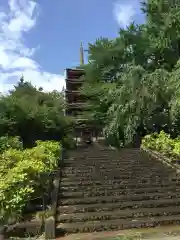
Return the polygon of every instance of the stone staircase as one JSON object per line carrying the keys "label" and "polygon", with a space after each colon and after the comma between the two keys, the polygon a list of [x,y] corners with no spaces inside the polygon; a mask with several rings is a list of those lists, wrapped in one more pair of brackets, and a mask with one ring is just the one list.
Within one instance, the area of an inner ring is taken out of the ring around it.
{"label": "stone staircase", "polygon": [[180,224],[180,182],[175,171],[157,160],[152,158],[144,152],[137,149],[122,149],[120,152],[109,147],[102,146],[94,143],[93,145],[86,148],[78,148],[69,153],[69,157],[65,161],[62,174],[56,220],[57,224],[56,229],[57,236],[63,233],[92,232],[97,231],[108,231],[124,229],[148,227],[154,227],[158,225]]}

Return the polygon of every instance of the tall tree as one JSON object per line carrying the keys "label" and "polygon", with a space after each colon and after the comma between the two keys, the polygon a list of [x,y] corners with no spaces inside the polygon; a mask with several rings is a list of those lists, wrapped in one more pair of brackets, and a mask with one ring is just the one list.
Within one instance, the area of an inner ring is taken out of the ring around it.
{"label": "tall tree", "polygon": [[92,106],[91,112],[96,119],[104,118],[104,132],[107,138],[111,136],[117,143],[121,138],[126,143],[133,142],[136,135],[140,135],[153,131],[159,131],[163,129],[172,133],[178,133],[177,129],[180,127],[179,97],[180,87],[178,83],[179,71],[179,64],[176,65],[180,55],[180,2],[176,0],[175,1],[157,0],[149,0],[143,3],[142,9],[147,18],[146,23],[141,25],[130,24],[127,29],[120,29],[119,34],[115,39],[111,40],[103,38],[98,39],[95,43],[89,45],[89,63],[85,68],[86,75],[84,87],[84,91],[87,95],[92,97],[91,100]]}
{"label": "tall tree", "polygon": [[45,93],[37,89],[29,83],[21,80],[10,93],[10,94],[6,96],[2,96],[0,100],[0,134],[3,135],[8,133],[10,135],[17,135],[21,137],[25,145],[32,144],[35,140],[42,139],[47,140],[54,139],[58,140],[62,138],[66,133],[66,129],[69,125],[69,121],[67,117],[64,116],[64,99],[62,93],[57,92]]}

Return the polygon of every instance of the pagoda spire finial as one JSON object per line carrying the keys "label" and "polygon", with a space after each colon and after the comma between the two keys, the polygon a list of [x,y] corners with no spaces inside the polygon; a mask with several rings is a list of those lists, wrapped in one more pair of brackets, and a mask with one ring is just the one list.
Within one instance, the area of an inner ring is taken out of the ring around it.
{"label": "pagoda spire finial", "polygon": [[80,50],[80,65],[84,65],[84,51],[82,42],[81,41]]}

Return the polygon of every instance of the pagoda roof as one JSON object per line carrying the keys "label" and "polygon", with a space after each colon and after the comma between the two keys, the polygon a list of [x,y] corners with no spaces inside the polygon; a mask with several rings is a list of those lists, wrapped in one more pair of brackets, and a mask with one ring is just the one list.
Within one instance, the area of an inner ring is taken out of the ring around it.
{"label": "pagoda roof", "polygon": [[81,72],[79,71],[84,72],[84,69],[80,68],[67,68],[64,70],[69,71],[78,71]]}
{"label": "pagoda roof", "polygon": [[65,92],[69,94],[82,94],[81,91],[77,90],[73,90],[65,89]]}
{"label": "pagoda roof", "polygon": [[84,108],[82,109],[87,108],[91,107],[91,105],[84,102],[77,102],[75,103],[66,103],[66,108],[69,108],[67,109],[72,108]]}
{"label": "pagoda roof", "polygon": [[84,81],[83,80],[79,78],[65,78],[65,80],[73,83],[78,83],[76,82],[80,83]]}

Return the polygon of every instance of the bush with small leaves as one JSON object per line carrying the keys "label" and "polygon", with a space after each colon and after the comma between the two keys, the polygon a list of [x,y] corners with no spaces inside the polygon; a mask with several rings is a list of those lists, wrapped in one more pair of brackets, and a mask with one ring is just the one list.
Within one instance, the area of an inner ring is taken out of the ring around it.
{"label": "bush with small leaves", "polygon": [[57,168],[60,152],[60,146],[59,142],[51,141],[37,141],[35,147],[30,149],[17,149],[9,148],[0,155],[0,209],[1,215],[6,222],[9,217],[12,218],[21,216],[22,211],[28,201],[34,196],[41,196],[46,189],[48,185],[49,178],[49,174]]}
{"label": "bush with small leaves", "polygon": [[150,149],[161,153],[167,156],[172,157],[172,160],[177,159],[180,155],[180,138],[171,138],[169,134],[168,134],[163,131],[162,131],[158,134],[159,133],[154,133],[150,135],[146,135],[143,139],[142,141],[141,148]]}

